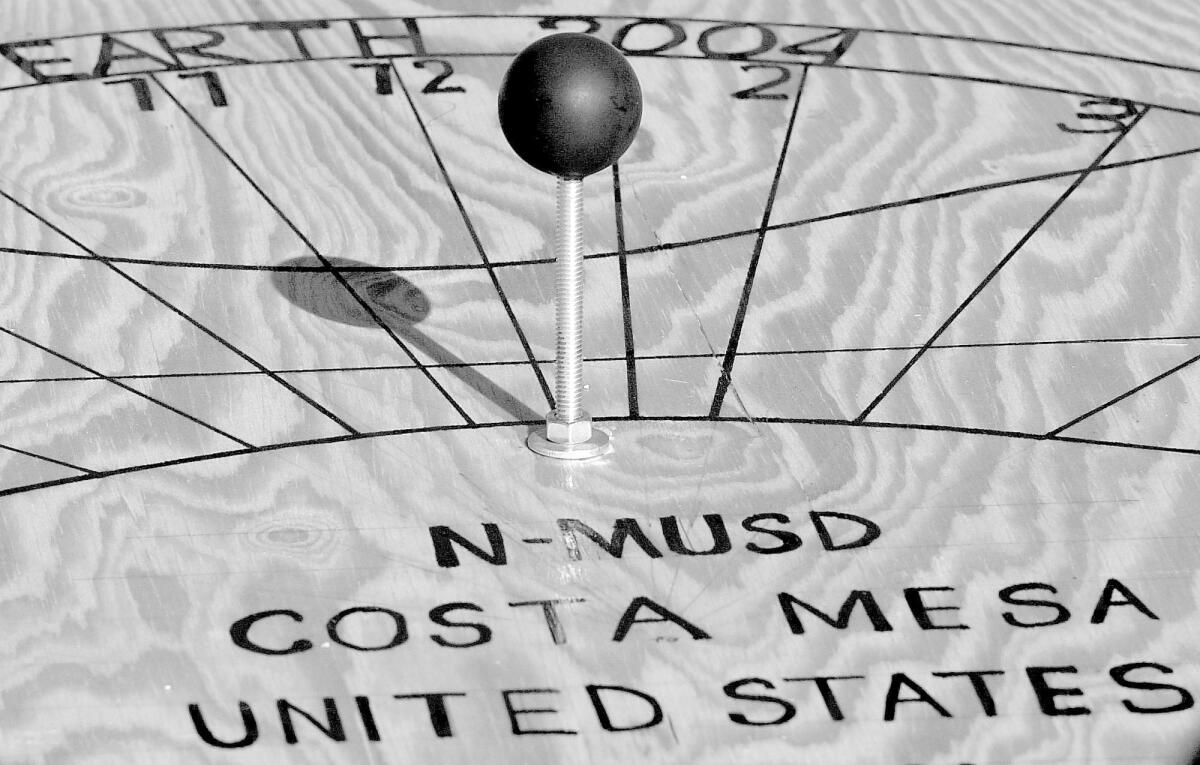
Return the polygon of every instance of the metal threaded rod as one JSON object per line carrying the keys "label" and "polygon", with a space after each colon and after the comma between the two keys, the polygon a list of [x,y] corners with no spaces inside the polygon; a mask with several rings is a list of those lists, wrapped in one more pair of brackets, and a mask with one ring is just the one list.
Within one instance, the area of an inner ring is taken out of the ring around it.
{"label": "metal threaded rod", "polygon": [[611,445],[608,433],[598,428],[593,428],[591,416],[582,408],[583,388],[583,355],[582,351],[584,266],[582,242],[582,180],[558,177],[556,198],[557,214],[555,242],[556,276],[556,357],[555,408],[547,414],[545,426],[530,433],[526,442],[530,449],[541,455],[566,460],[582,460],[610,453]]}
{"label": "metal threaded rod", "polygon": [[576,422],[581,418],[583,385],[582,374],[583,284],[582,211],[582,179],[557,179],[557,213],[555,245],[556,267],[556,314],[557,330],[556,353],[556,414],[559,420],[566,423]]}

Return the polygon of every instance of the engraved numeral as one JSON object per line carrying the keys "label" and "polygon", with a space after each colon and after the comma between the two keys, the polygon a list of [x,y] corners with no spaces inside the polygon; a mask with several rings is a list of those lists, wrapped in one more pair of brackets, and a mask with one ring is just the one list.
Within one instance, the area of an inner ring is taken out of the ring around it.
{"label": "engraved numeral", "polygon": [[130,85],[134,93],[138,106],[141,111],[154,111],[154,105],[150,89],[145,78],[139,77],[131,77],[107,81],[106,80],[105,85],[113,85],[126,84]]}
{"label": "engraved numeral", "polygon": [[438,69],[433,79],[422,88],[422,93],[428,94],[447,93],[461,93],[466,91],[463,87],[453,85],[445,86],[441,85],[454,74],[453,66],[447,61],[438,59],[427,59],[413,62],[414,67],[420,69]]}
{"label": "engraved numeral", "polygon": [[772,88],[781,85],[790,79],[791,71],[788,67],[772,64],[747,64],[740,67],[742,71],[748,71],[756,69],[774,70],[778,76],[769,80],[736,92],[732,94],[734,98],[746,100],[751,99],[774,100],[787,99],[787,94],[775,92],[766,92]]}
{"label": "engraved numeral", "polygon": [[202,71],[198,72],[178,75],[180,79],[202,78],[207,88],[211,101],[215,107],[226,107],[228,104],[227,98],[217,73],[210,71]]}
{"label": "engraved numeral", "polygon": [[377,95],[385,96],[392,95],[394,91],[391,76],[391,64],[387,62],[373,62],[369,63],[356,63],[349,65],[353,68],[358,69],[374,69],[375,91]]}
{"label": "engraved numeral", "polygon": [[[848,50],[858,35],[858,30],[846,29],[828,34],[815,37],[804,41],[783,46],[780,50],[781,53],[800,56],[807,55],[821,56],[820,65],[831,66],[837,62]],[[816,44],[836,39],[836,44],[830,49],[822,49]]]}
{"label": "engraved numeral", "polygon": [[[1060,122],[1056,126],[1065,133],[1109,133],[1120,132],[1128,129],[1128,122],[1138,115],[1137,104],[1123,98],[1105,98],[1085,99],[1080,102],[1076,118],[1081,121],[1080,126],[1070,125]],[[1116,107],[1120,111],[1114,111],[1106,107]],[[1094,107],[1102,107],[1096,111]],[[1086,127],[1092,123],[1094,127]]]}

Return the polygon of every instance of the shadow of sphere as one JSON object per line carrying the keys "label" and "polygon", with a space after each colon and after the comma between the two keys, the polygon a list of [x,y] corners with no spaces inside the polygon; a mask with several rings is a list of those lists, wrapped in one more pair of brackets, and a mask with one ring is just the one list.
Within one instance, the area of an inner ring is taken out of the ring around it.
{"label": "shadow of sphere", "polygon": [[[289,302],[310,313],[329,320],[357,327],[377,327],[378,323],[364,306],[364,301],[375,314],[391,327],[416,324],[427,318],[431,311],[431,303],[428,296],[417,286],[398,274],[384,271],[341,271],[341,275],[361,301],[348,291],[336,274],[327,269],[316,257],[301,257],[286,261],[279,265],[309,270],[274,271],[271,275],[273,285]],[[333,268],[356,268],[370,265],[345,258],[330,258]]]}

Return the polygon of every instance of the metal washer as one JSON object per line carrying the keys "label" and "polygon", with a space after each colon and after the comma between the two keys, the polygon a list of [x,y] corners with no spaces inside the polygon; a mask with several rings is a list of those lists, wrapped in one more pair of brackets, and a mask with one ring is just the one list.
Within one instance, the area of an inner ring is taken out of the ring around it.
{"label": "metal washer", "polygon": [[546,437],[545,428],[542,427],[530,433],[526,441],[527,446],[536,453],[548,457],[567,460],[585,460],[603,456],[611,452],[613,448],[609,435],[604,431],[597,428],[593,429],[591,437],[583,442],[571,444],[552,441]]}

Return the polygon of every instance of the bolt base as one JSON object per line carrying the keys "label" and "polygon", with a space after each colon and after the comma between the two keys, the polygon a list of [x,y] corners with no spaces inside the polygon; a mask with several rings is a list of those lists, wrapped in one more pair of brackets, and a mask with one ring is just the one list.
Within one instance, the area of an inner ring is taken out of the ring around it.
{"label": "bolt base", "polygon": [[590,438],[578,443],[561,443],[553,441],[547,438],[544,426],[529,434],[526,441],[527,446],[537,454],[558,459],[571,460],[585,460],[602,456],[612,451],[612,445],[608,434],[601,429],[593,429]]}

